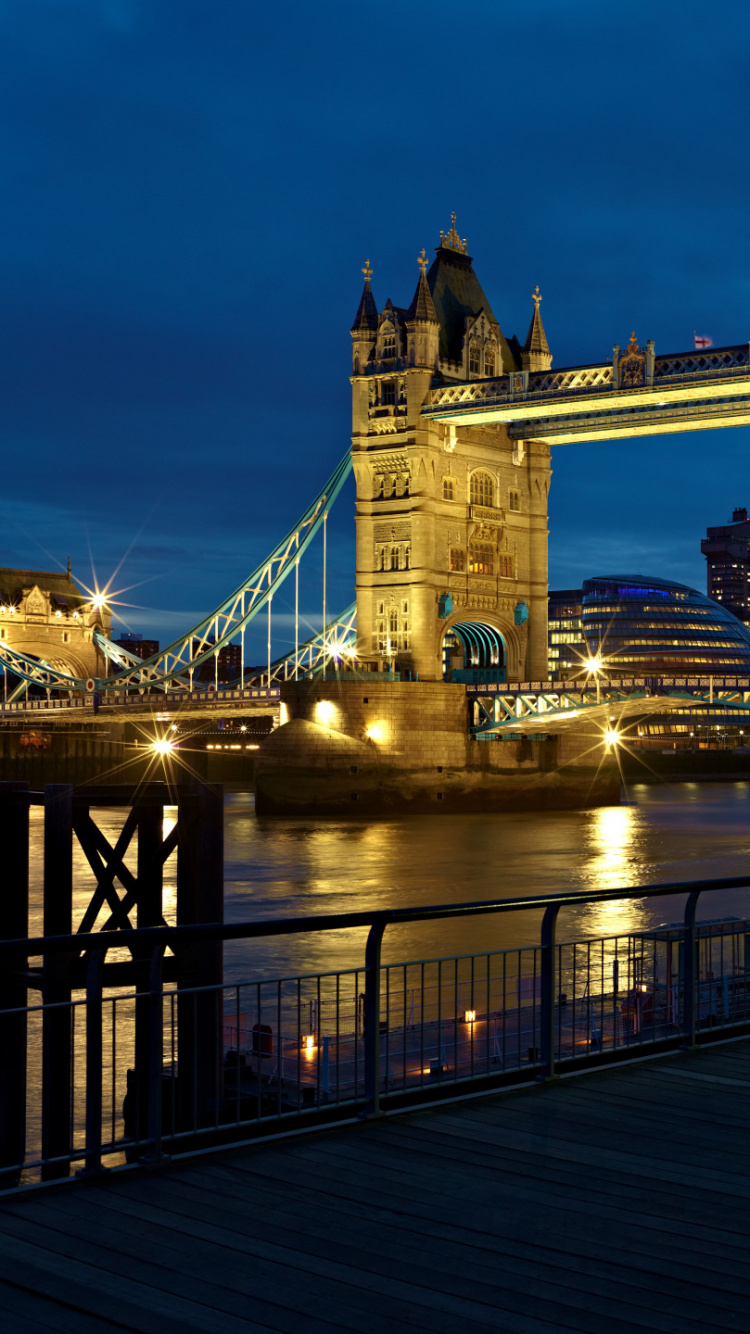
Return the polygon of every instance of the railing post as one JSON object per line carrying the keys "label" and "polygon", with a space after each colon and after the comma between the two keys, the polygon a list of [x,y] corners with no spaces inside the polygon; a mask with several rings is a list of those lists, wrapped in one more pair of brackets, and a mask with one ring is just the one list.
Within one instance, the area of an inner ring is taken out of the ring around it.
{"label": "railing post", "polygon": [[[44,1180],[68,1176],[72,1126],[71,1120],[72,1032],[74,1014],[71,1008],[70,955],[45,955],[42,971],[42,997],[44,1005],[42,1021],[42,1176]],[[44,883],[43,926],[45,936],[68,935],[72,932],[73,787],[68,784],[50,784],[44,790]]]}
{"label": "railing post", "polygon": [[386,925],[386,921],[377,921],[371,926],[366,943],[365,960],[364,1041],[364,1071],[366,1115],[372,1117],[380,1114],[380,966],[382,941]]}
{"label": "railing post", "polygon": [[696,921],[696,910],[700,891],[692,891],[688,896],[685,908],[683,946],[683,1017],[684,1049],[696,1048],[697,1008],[699,998],[698,977],[698,959]]}
{"label": "railing post", "polygon": [[86,979],[86,1083],[85,1106],[85,1166],[75,1175],[80,1176],[98,1175],[107,1170],[101,1164],[102,1113],[102,1020],[103,1016],[102,993],[103,968],[106,950],[98,949],[91,952],[88,961]]}
{"label": "railing post", "polygon": [[552,1080],[555,1076],[555,1034],[556,924],[560,905],[551,905],[545,910],[541,930],[541,994],[540,1039],[541,1063],[540,1080]]}
{"label": "railing post", "polygon": [[166,1160],[162,1150],[163,1120],[162,1098],[163,1090],[163,1002],[162,969],[165,944],[158,944],[152,951],[149,969],[149,1042],[147,1126],[148,1149],[140,1160],[147,1165],[156,1165]]}
{"label": "railing post", "polygon": [[[27,956],[20,952],[15,958],[5,957],[0,965],[0,1189],[17,1186],[26,1151],[27,1017],[27,990],[22,978],[28,966]],[[28,936],[29,807],[27,783],[0,783],[0,843],[3,859],[3,888],[0,897],[0,939],[21,940]]]}

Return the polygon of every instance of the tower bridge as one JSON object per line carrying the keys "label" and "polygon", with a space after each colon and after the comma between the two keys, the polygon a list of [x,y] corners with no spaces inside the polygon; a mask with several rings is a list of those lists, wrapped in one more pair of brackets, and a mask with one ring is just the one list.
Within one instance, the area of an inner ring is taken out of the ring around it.
{"label": "tower bridge", "polygon": [[[652,340],[614,346],[611,362],[556,369],[543,322],[539,288],[534,291],[526,341],[504,335],[453,218],[430,262],[422,249],[416,286],[408,304],[375,303],[369,259],[363,268],[364,286],[351,332],[352,444],[334,472],[282,540],[219,606],[168,647],[144,661],[111,643],[107,607],[61,605],[33,583],[0,609],[0,661],[6,678],[1,711],[5,717],[90,710],[111,714],[234,711],[267,703],[300,677],[394,680],[461,685],[473,700],[486,700],[475,717],[477,735],[499,734],[505,727],[530,733],[543,713],[547,733],[616,698],[626,712],[656,708],[639,683],[582,690],[577,708],[547,688],[548,502],[552,445],[750,424],[750,345],[659,355]],[[356,482],[356,603],[332,618],[326,605],[325,524],[351,470]],[[302,644],[299,634],[299,566],[316,535],[323,538],[323,630]],[[290,576],[295,585],[295,644],[292,653],[273,654],[272,599]],[[263,667],[245,662],[245,631],[261,614],[268,618],[268,653]],[[696,681],[663,687],[659,709],[693,705],[712,689]],[[209,669],[228,643],[241,646],[239,677],[222,691]],[[81,644],[76,654],[64,636],[72,614]]]}

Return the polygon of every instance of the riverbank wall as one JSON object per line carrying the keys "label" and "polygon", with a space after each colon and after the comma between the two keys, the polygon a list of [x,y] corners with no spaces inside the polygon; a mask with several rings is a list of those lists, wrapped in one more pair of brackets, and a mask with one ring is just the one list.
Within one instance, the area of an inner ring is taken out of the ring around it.
{"label": "riverbank wall", "polygon": [[188,738],[180,742],[174,756],[165,760],[154,754],[148,739],[152,728],[104,719],[90,722],[50,720],[42,718],[38,722],[5,724],[0,729],[0,781],[27,782],[32,789],[39,790],[47,783],[70,783],[78,785],[94,782],[112,784],[135,784],[148,780],[178,779],[188,772],[209,783],[228,782],[253,790],[255,752],[205,749]]}
{"label": "riverbank wall", "polygon": [[620,776],[615,757],[604,747],[601,729],[581,728],[552,736],[542,734],[515,740],[473,740],[469,734],[469,705],[464,686],[443,683],[364,681],[288,682],[281,687],[281,725],[263,744],[256,757],[256,809],[261,816],[389,817],[428,812],[457,813],[581,808],[620,803]]}

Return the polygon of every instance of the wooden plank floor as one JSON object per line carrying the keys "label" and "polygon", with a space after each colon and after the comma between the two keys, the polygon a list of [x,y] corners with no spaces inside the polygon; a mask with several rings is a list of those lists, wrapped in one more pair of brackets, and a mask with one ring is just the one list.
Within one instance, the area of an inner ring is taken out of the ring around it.
{"label": "wooden plank floor", "polygon": [[364,1331],[541,1334],[557,1329],[612,1334],[750,1331],[750,1294],[746,1271],[750,1217],[750,1040],[570,1079],[553,1086],[485,1098],[268,1146],[220,1154],[153,1174],[121,1175],[0,1201],[0,1327],[4,1333],[135,1331],[158,1334]]}

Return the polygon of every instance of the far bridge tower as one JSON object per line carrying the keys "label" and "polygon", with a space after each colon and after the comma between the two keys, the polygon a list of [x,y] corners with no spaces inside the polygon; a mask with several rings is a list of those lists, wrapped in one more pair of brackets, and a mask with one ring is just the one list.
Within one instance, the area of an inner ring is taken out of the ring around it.
{"label": "far bridge tower", "polygon": [[364,267],[364,289],[353,327],[353,463],[357,488],[357,614],[359,653],[428,680],[539,680],[547,677],[547,501],[551,469],[549,444],[536,440],[512,441],[504,423],[452,425],[421,415],[430,388],[506,375],[527,379],[529,372],[549,370],[552,360],[539,311],[539,288],[535,289],[533,315],[525,343],[505,338],[455,227],[455,213],[429,267],[423,248],[419,258],[420,276],[408,309],[387,302],[379,312],[372,292],[369,259]]}

